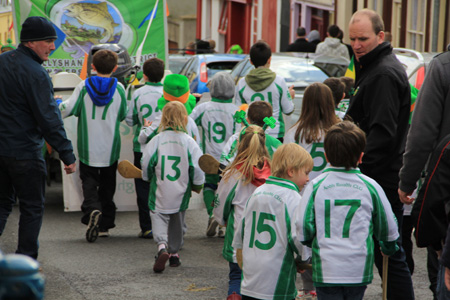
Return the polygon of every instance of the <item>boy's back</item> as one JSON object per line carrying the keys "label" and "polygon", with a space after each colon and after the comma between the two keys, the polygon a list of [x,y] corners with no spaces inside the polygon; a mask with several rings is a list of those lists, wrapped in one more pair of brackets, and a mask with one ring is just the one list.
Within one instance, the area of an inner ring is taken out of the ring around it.
{"label": "boy's back", "polygon": [[137,152],[142,152],[141,145],[138,140],[139,135],[144,123],[144,119],[151,122],[155,120],[158,111],[158,100],[163,94],[163,85],[159,83],[146,82],[144,86],[140,88],[133,94],[133,98],[130,102],[129,109],[126,119],[127,125],[132,126],[137,125],[133,142],[133,150]]}
{"label": "boy's back", "polygon": [[312,262],[313,266],[313,280],[316,286],[325,286],[329,284],[367,284],[371,282],[373,277],[373,234],[379,241],[395,241],[398,237],[397,224],[388,200],[380,186],[372,179],[364,175],[357,169],[333,168],[325,169],[323,174],[316,178],[307,185],[299,208],[298,221],[300,240],[306,244],[312,246],[313,252]]}
{"label": "boy's back", "polygon": [[271,103],[273,110],[273,116],[277,121],[275,128],[270,128],[265,132],[276,138],[283,138],[286,130],[283,114],[289,114],[293,112],[294,106],[285,81],[282,77],[277,75],[268,68],[258,68],[249,72],[249,73],[245,78],[241,78],[236,87],[235,96],[235,103],[239,106],[246,103],[250,104],[255,101],[265,101]]}
{"label": "boy's back", "polygon": [[291,236],[291,220],[294,220],[294,212],[301,199],[298,187],[291,181],[269,176],[265,184],[256,189],[248,201],[245,209],[241,233],[239,227],[233,242],[233,247],[243,249],[243,280],[241,286],[241,293],[258,299],[274,299],[278,296],[283,296],[287,299],[294,299],[296,295],[295,278],[296,270],[293,253],[299,251],[301,245],[293,242],[298,240]]}
{"label": "boy's back", "polygon": [[236,124],[233,118],[234,114],[238,109],[238,107],[230,102],[225,102],[213,99],[209,102],[200,104],[199,106],[195,107],[190,116],[197,124],[202,127],[202,137],[201,139],[203,152],[212,155],[215,159],[220,159],[221,153],[224,146],[230,137],[230,136],[234,134],[236,130]]}
{"label": "boy's back", "polygon": [[[95,76],[82,81],[75,89],[71,97],[60,105],[61,112],[63,117],[74,115],[78,117],[77,146],[80,161],[87,165],[95,167],[103,167],[110,166],[119,159],[120,153],[121,143],[119,127],[121,121],[125,119],[127,112],[127,105],[124,86],[119,82],[115,85],[111,85],[107,82],[118,81],[114,78],[106,78]],[[91,88],[91,92],[87,91]]]}

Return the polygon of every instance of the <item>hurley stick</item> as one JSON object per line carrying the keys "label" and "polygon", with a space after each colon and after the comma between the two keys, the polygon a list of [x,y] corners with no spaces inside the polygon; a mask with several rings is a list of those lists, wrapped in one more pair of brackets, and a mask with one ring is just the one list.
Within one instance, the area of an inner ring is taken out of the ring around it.
{"label": "hurley stick", "polygon": [[122,160],[118,165],[118,172],[125,178],[142,178],[142,171],[131,163],[131,162],[127,160]]}
{"label": "hurley stick", "polygon": [[382,299],[385,300],[387,299],[387,287],[388,269],[388,263],[389,257],[383,255],[383,266],[382,279],[383,295]]}

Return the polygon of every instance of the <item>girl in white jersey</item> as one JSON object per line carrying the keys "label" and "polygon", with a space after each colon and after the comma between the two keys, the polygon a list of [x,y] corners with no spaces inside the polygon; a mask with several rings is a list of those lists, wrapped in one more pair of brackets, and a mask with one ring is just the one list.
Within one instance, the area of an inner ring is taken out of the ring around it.
{"label": "girl in white jersey", "polygon": [[270,160],[268,151],[265,145],[266,136],[262,127],[252,125],[245,128],[241,131],[238,149],[238,153],[234,161],[226,168],[222,179],[218,187],[215,203],[214,216],[217,222],[221,225],[227,225],[223,250],[223,256],[229,263],[230,270],[229,275],[229,287],[228,294],[230,298],[235,297],[233,294],[240,295],[241,274],[241,270],[237,264],[235,251],[232,246],[233,238],[238,225],[241,221],[242,216],[247,200],[256,188],[263,184],[270,175]]}
{"label": "girl in white jersey", "polygon": [[178,251],[183,243],[183,228],[185,212],[188,206],[191,195],[191,191],[200,192],[204,179],[204,174],[198,166],[198,160],[202,154],[201,150],[196,142],[186,133],[187,111],[183,104],[177,101],[173,101],[164,106],[158,134],[148,143],[144,150],[142,162],[142,179],[150,182],[149,205],[154,239],[158,246],[158,252],[153,268],[154,272],[161,272],[165,269],[165,265],[168,259],[172,268],[180,265]]}
{"label": "girl in white jersey", "polygon": [[[284,144],[293,142],[298,144],[307,150],[314,160],[314,167],[309,176],[311,180],[320,175],[327,165],[325,156],[323,143],[325,135],[330,127],[339,121],[335,114],[333,95],[329,87],[322,83],[313,83],[307,87],[304,93],[302,105],[302,110],[299,119],[287,132],[284,139]],[[310,294],[315,295],[315,289],[312,280],[312,271],[308,269],[305,273],[301,274],[303,285],[302,289],[299,293],[299,299]],[[304,248],[303,258],[309,263],[310,259],[307,254],[308,249]]]}

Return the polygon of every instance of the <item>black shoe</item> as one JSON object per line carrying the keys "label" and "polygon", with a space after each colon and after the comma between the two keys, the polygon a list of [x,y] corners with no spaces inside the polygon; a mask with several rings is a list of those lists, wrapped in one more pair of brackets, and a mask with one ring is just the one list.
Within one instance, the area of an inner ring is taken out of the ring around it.
{"label": "black shoe", "polygon": [[102,213],[98,210],[93,210],[90,214],[89,221],[86,233],[86,239],[87,241],[92,243],[93,241],[94,243],[97,238],[99,233],[99,226],[98,226]]}
{"label": "black shoe", "polygon": [[178,254],[174,255],[171,255],[169,259],[169,266],[172,267],[177,267],[181,265],[181,264]]}
{"label": "black shoe", "polygon": [[159,273],[163,271],[164,271],[166,262],[169,258],[169,255],[166,249],[164,248],[159,251],[157,256],[155,258],[155,262],[153,268],[154,272]]}

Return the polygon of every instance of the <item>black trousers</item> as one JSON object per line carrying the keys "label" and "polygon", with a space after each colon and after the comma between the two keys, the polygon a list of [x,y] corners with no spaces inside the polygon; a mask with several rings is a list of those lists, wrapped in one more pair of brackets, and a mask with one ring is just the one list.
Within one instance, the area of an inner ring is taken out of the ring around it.
{"label": "black trousers", "polygon": [[81,221],[84,224],[88,225],[90,213],[94,210],[98,210],[102,212],[102,216],[99,225],[99,230],[107,230],[115,227],[115,223],[116,206],[113,200],[116,188],[116,180],[117,162],[108,167],[92,167],[80,162],[80,176],[82,183],[82,187],[84,199],[81,207],[83,214]]}
{"label": "black trousers", "polygon": [[[148,203],[149,191],[149,186],[150,186],[149,182],[144,181],[141,179],[134,179],[137,199],[137,203],[139,214],[139,222],[142,233],[143,232],[147,231],[152,229],[152,225],[150,216],[150,212]],[[137,168],[141,169],[141,159],[143,154],[140,152],[134,152],[134,164]]]}

